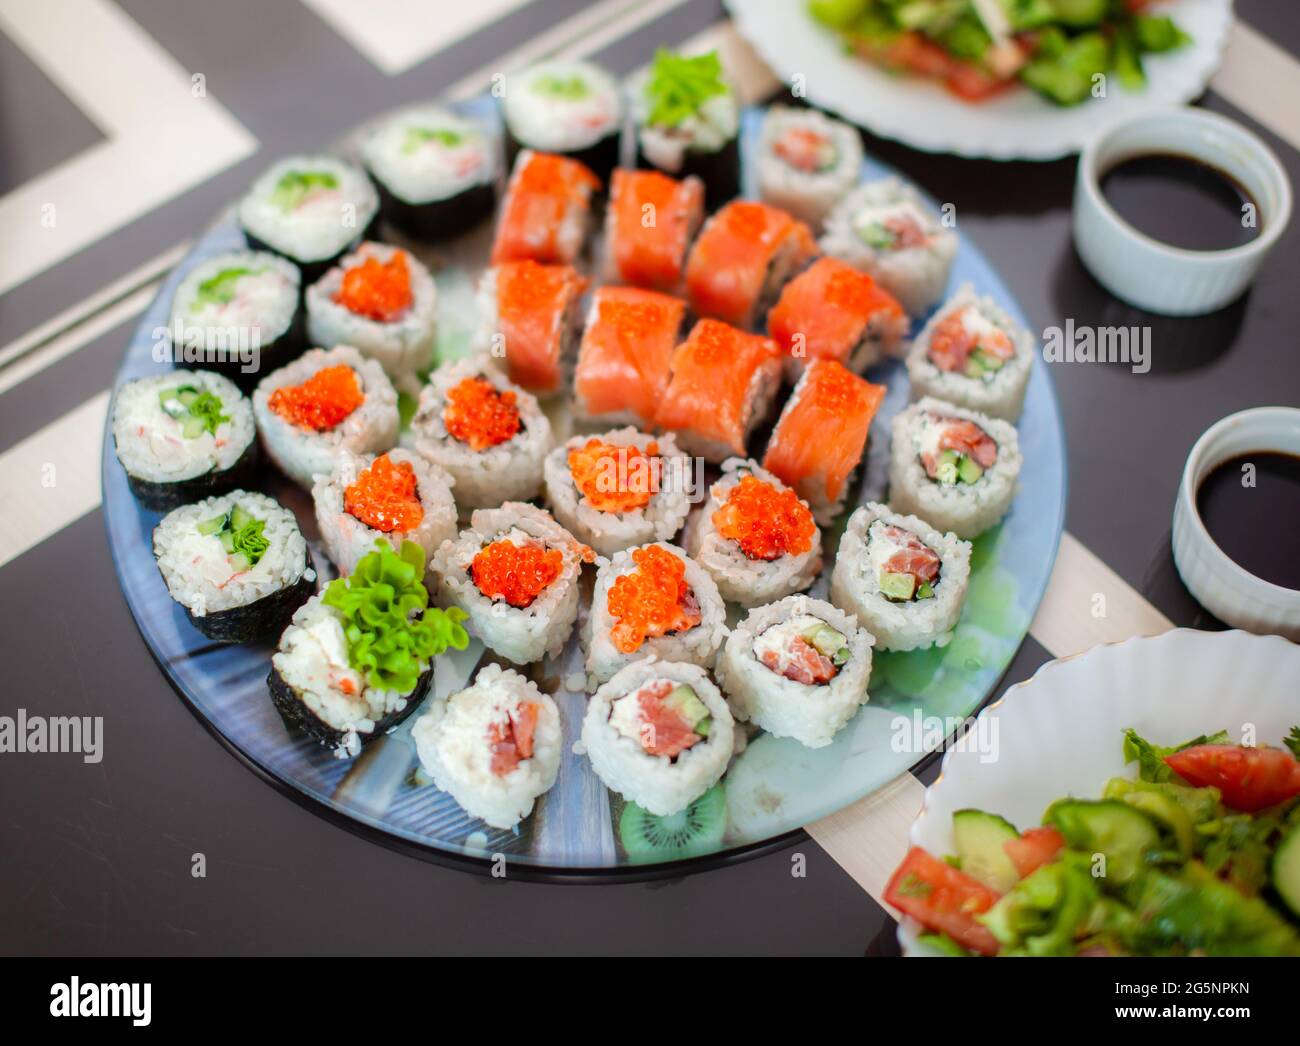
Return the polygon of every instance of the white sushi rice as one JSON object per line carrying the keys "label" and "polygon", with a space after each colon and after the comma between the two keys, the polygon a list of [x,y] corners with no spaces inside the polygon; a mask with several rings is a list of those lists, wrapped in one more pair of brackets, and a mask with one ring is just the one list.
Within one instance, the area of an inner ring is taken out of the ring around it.
{"label": "white sushi rice", "polygon": [[[778,737],[789,737],[812,749],[829,745],[836,734],[869,699],[868,685],[872,667],[873,638],[854,618],[826,602],[803,595],[793,595],[753,610],[733,629],[718,660],[716,674],[737,719],[749,721]],[[787,640],[788,636],[823,622],[843,635],[850,655],[834,677],[826,684],[799,683],[764,665],[755,649]]]}
{"label": "white sushi rice", "polygon": [[719,152],[739,135],[740,113],[735,88],[728,80],[725,93],[711,95],[695,110],[670,127],[649,123],[652,104],[647,92],[651,72],[647,69],[628,78],[626,90],[639,147],[646,160],[660,170],[673,175],[681,174],[686,163],[688,152],[710,154]]}
{"label": "white sushi rice", "polygon": [[[337,452],[344,450],[357,454],[383,452],[396,444],[399,430],[397,394],[381,366],[351,346],[341,345],[330,349],[312,349],[291,363],[271,373],[258,384],[253,396],[253,409],[264,447],[272,461],[290,478],[310,490],[316,476],[329,474]],[[364,397],[362,404],[330,431],[319,431],[298,427],[270,409],[269,402],[272,393],[278,388],[302,384],[318,371],[336,365],[348,366],[356,372]]]}
{"label": "white sushi rice", "polygon": [[[173,358],[200,359],[209,363],[241,361],[247,351],[252,371],[261,363],[253,351],[272,344],[289,330],[299,305],[300,275],[296,266],[285,258],[263,251],[228,252],[209,259],[188,273],[172,298],[170,335]],[[223,288],[229,292],[229,301],[220,301],[203,291],[205,285],[225,272],[246,270]],[[178,331],[182,344],[177,346]]]}
{"label": "white sushi rice", "polygon": [[[542,62],[506,76],[502,110],[507,127],[518,142],[529,148],[548,152],[565,153],[585,149],[620,130],[623,113],[622,101],[617,84],[605,70],[589,62],[560,60]],[[546,89],[546,83],[582,83],[585,89],[579,95],[568,95]]]}
{"label": "white sushi rice", "polygon": [[748,558],[737,542],[722,536],[713,521],[713,514],[725,504],[730,493],[745,475],[749,475],[782,491],[789,489],[782,481],[752,460],[732,458],[723,463],[721,477],[713,484],[703,505],[692,517],[683,542],[686,551],[712,576],[723,599],[747,607],[769,602],[805,589],[813,583],[821,569],[821,531],[815,531],[809,550],[799,555],[783,555],[771,561]]}
{"label": "white sushi rice", "polygon": [[[352,165],[325,155],[306,155],[286,158],[275,163],[256,180],[239,205],[239,219],[245,230],[277,252],[300,262],[314,262],[329,259],[359,239],[373,219],[378,207],[377,191],[363,172]],[[303,172],[320,173],[333,178],[336,186],[312,188],[293,209],[285,209],[275,201],[275,192],[284,177]]]}
{"label": "white sushi rice", "polygon": [[[767,111],[762,124],[758,165],[759,192],[762,199],[819,229],[832,208],[858,181],[863,159],[861,140],[857,129],[813,109],[772,106]],[[833,160],[828,166],[813,172],[801,170],[786,162],[776,151],[777,143],[790,129],[811,131],[828,140],[833,150]]]}
{"label": "white sushi rice", "polygon": [[[476,292],[476,309],[479,320],[470,344],[473,352],[485,354],[508,378],[510,349],[502,329],[499,310],[498,269],[492,266],[483,273]],[[566,393],[571,384],[572,373],[582,329],[581,289],[575,288],[568,298],[565,309],[554,317],[548,332],[548,341],[557,342],[561,376],[556,388],[548,390],[530,390],[542,398]]]}
{"label": "white sushi rice", "polygon": [[[450,794],[465,811],[498,829],[511,829],[532,811],[535,801],[556,783],[563,738],[560,715],[554,700],[517,672],[490,663],[479,671],[472,686],[451,695],[447,700],[433,702],[412,728],[412,735],[422,765],[439,789]],[[492,729],[506,726],[512,714],[524,703],[537,704],[539,711],[533,737],[533,754],[503,776],[492,772]]]}
{"label": "white sushi rice", "polygon": [[478,124],[434,105],[417,105],[402,110],[386,118],[371,130],[362,146],[362,157],[366,167],[395,197],[407,203],[420,204],[449,199],[473,186],[491,183],[496,177],[496,141]]}
{"label": "white sushi rice", "polygon": [[[897,415],[892,424],[889,506],[898,513],[918,515],[937,529],[954,532],[960,538],[971,539],[997,524],[1007,514],[1015,497],[1022,460],[1015,427],[1007,422],[927,396]],[[974,421],[997,445],[997,458],[975,483],[942,484],[929,477],[919,457],[923,451],[932,451],[936,436],[933,426],[927,423],[926,414]]]}
{"label": "white sushi rice", "polygon": [[[876,638],[878,649],[900,651],[947,645],[959,619],[969,581],[971,545],[951,532],[941,533],[915,515],[901,515],[871,501],[855,510],[848,521],[840,544],[831,581],[831,602],[852,615]],[[894,602],[882,594],[878,576],[895,548],[881,532],[882,527],[897,527],[912,534],[940,556],[940,569],[930,598]]]}
{"label": "white sushi rice", "polygon": [[[593,770],[607,787],[656,816],[669,816],[682,810],[721,779],[735,748],[735,726],[727,703],[702,668],[692,663],[679,663],[651,657],[626,666],[596,690],[588,702],[581,733],[581,748],[590,760]],[[617,706],[636,701],[636,695],[644,688],[659,681],[688,685],[708,709],[711,721],[708,735],[673,758],[649,754],[635,736],[629,737],[611,721],[631,718],[617,714]]]}
{"label": "white sushi rice", "polygon": [[[914,342],[907,356],[906,364],[914,397],[930,396],[1013,422],[1020,416],[1036,350],[1034,336],[1018,324],[992,297],[978,297],[968,283],[962,286],[954,297],[937,311]],[[941,369],[934,363],[929,354],[933,334],[945,320],[957,313],[963,313],[963,324],[976,336],[983,330],[996,329],[1005,333],[1015,350],[1014,355],[995,371],[978,377]]]}
{"label": "white sushi rice", "polygon": [[[911,315],[920,315],[941,299],[945,291],[958,242],[955,231],[942,225],[912,185],[892,177],[862,184],[844,196],[828,215],[821,246],[826,253],[839,258],[867,272],[895,296]],[[925,235],[926,243],[897,250],[874,246],[864,237],[879,221],[902,215],[917,223]]]}

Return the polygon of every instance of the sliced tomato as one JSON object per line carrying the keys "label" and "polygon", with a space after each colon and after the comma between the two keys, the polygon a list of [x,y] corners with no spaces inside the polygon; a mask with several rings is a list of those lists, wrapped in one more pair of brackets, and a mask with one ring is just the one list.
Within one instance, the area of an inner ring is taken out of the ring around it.
{"label": "sliced tomato", "polygon": [[884,48],[883,59],[886,64],[925,76],[942,79],[947,76],[951,62],[949,55],[939,46],[927,40],[919,33],[910,32],[899,35]]}
{"label": "sliced tomato", "polygon": [[1214,786],[1220,790],[1224,803],[1233,809],[1245,812],[1254,812],[1300,795],[1300,762],[1286,750],[1274,748],[1258,748],[1223,745],[1198,745],[1166,756],[1165,761],[1178,775],[1193,785],[1200,787]]}
{"label": "sliced tomato", "polygon": [[975,917],[991,908],[999,898],[999,894],[970,876],[934,857],[919,847],[913,847],[890,879],[884,894],[886,902],[915,919],[931,931],[944,933],[967,949],[987,955],[995,955],[1000,945],[992,933],[977,921]]}
{"label": "sliced tomato", "polygon": [[996,77],[977,64],[952,59],[944,81],[948,89],[962,99],[970,101],[982,99],[999,91],[1011,83],[1009,79]]}
{"label": "sliced tomato", "polygon": [[1028,829],[1018,838],[1009,840],[1003,843],[1003,849],[1013,863],[1020,878],[1025,878],[1042,865],[1049,863],[1057,857],[1064,845],[1064,837],[1053,827],[1037,827]]}

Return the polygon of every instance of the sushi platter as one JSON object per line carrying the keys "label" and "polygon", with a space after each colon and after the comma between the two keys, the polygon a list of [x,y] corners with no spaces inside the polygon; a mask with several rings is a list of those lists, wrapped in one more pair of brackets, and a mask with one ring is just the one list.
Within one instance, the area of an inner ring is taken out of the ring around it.
{"label": "sushi platter", "polygon": [[147,646],[178,693],[217,738],[288,795],[388,844],[438,860],[562,877],[662,875],[759,850],[867,795],[911,767],[990,696],[1025,636],[1054,564],[1065,504],[1065,448],[1056,397],[1023,313],[984,255],[921,192],[864,153],[857,132],[811,109],[741,108],[717,56],[665,52],[624,85],[589,63],[545,62],[507,77],[503,91],[449,106],[413,106],[375,119],[327,154],[278,160],[203,235],[167,279],[126,349],[104,440],[103,485],[109,543],[125,597]]}

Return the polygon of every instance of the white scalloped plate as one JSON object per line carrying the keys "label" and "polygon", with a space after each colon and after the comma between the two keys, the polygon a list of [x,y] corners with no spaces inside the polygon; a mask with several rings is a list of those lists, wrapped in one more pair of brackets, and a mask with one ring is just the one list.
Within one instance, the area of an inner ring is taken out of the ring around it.
{"label": "white scalloped plate", "polygon": [[1219,64],[1232,22],[1232,0],[1176,0],[1159,6],[1194,38],[1190,46],[1169,55],[1153,55],[1144,59],[1148,82],[1144,92],[1131,94],[1114,85],[1107,96],[1068,109],[1054,106],[1029,89],[1016,89],[977,104],[961,101],[941,86],[889,73],[845,52],[834,33],[813,21],[803,0],[725,0],[738,29],[779,77],[789,84],[797,74],[804,77],[809,101],[875,133],[927,152],[950,152],[972,158],[1048,160],[1076,153],[1088,139],[1113,122],[1149,108],[1186,104],[1202,93]]}
{"label": "white scalloped plate", "polygon": [[[997,741],[995,758],[990,761],[972,746],[946,752],[939,777],[927,790],[924,805],[910,831],[910,842],[937,856],[953,853],[952,814],[960,808],[976,808],[998,813],[1021,829],[1039,824],[1048,804],[1066,795],[1097,798],[1108,778],[1136,775],[1136,766],[1123,764],[1122,731],[1130,726],[1155,743],[1172,744],[1223,728],[1236,739],[1248,724],[1253,726],[1257,743],[1277,745],[1300,720],[1300,646],[1276,636],[1260,636],[1240,631],[1212,632],[1177,629],[1154,637],[1138,637],[1044,665],[1031,679],[1015,685],[980,714],[979,720],[996,719],[996,736],[987,721],[972,728]],[[919,925],[907,918],[899,924],[898,939],[905,954],[930,954],[916,943]]]}

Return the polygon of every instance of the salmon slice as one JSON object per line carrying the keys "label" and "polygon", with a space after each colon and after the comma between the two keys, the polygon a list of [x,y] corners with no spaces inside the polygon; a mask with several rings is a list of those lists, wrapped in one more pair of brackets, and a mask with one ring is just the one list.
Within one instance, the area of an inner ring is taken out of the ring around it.
{"label": "salmon slice", "polygon": [[522,702],[510,712],[505,723],[493,723],[489,730],[489,742],[491,746],[491,772],[498,776],[505,776],[515,769],[521,761],[532,757],[534,749],[534,736],[541,706],[535,702]]}
{"label": "salmon slice", "polygon": [[887,342],[896,342],[906,328],[906,314],[896,298],[877,284],[871,276],[835,258],[822,257],[787,284],[768,317],[768,332],[787,355],[795,359],[829,358],[848,366],[854,350],[872,328],[879,329]]}
{"label": "salmon slice", "polygon": [[997,444],[985,431],[972,421],[954,418],[948,420],[940,437],[939,446],[941,450],[951,450],[970,456],[982,467],[987,468],[995,463],[997,456]]}
{"label": "salmon slice", "polygon": [[688,245],[702,218],[704,202],[704,185],[696,176],[679,181],[657,172],[619,168],[612,174],[610,207],[606,225],[607,249],[614,278],[627,284],[665,291],[675,289],[680,283]]}
{"label": "salmon slice", "polygon": [[565,265],[542,265],[529,260],[500,264],[493,271],[496,288],[498,329],[503,338],[508,372],[511,381],[534,393],[547,394],[559,391],[563,380],[561,362],[569,314],[584,290],[585,281],[573,267]]}
{"label": "salmon slice", "polygon": [[583,163],[561,156],[524,150],[518,156],[498,222],[491,260],[493,265],[508,261],[529,259],[542,263],[571,264],[582,248],[592,195],[602,186],[600,181]]}
{"label": "salmon slice", "polygon": [[674,687],[668,683],[663,683],[661,687],[644,689],[637,697],[641,713],[642,730],[641,739],[644,750],[650,755],[674,758],[682,752],[702,740],[680,711],[667,704],[665,699]]}
{"label": "salmon slice", "polygon": [[885,537],[902,547],[885,562],[884,569],[889,572],[913,574],[920,582],[933,581],[938,574],[941,564],[939,555],[912,533],[901,528],[893,526],[886,526],[883,532]]}

